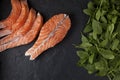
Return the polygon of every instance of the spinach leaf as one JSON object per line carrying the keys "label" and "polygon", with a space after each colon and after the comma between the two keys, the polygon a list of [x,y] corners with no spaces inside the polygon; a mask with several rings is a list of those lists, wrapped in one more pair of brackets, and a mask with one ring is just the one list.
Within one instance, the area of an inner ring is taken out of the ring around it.
{"label": "spinach leaf", "polygon": [[89,16],[89,19],[87,24],[84,29],[81,39],[82,42],[81,42],[77,48],[80,50],[77,50],[77,54],[80,59],[78,62],[78,65],[85,68],[88,72],[90,74],[94,73],[95,74],[99,76],[107,76],[109,80],[119,80],[120,78],[120,0],[93,0],[89,2],[87,6],[88,8],[83,10],[83,12]]}
{"label": "spinach leaf", "polygon": [[115,53],[110,50],[108,50],[101,48],[100,47],[98,52],[105,58],[108,59],[114,59],[115,58],[114,54]]}

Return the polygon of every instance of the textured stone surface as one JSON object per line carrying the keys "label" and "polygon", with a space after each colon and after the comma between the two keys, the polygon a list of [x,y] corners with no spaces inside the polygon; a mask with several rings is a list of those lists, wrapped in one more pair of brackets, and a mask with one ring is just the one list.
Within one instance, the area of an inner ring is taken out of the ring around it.
{"label": "textured stone surface", "polygon": [[[50,49],[46,51],[41,55],[34,61],[29,61],[29,58],[24,56],[25,51],[27,50],[33,45],[34,41],[30,44],[23,46],[18,47],[7,50],[3,52],[1,52],[0,57],[0,80],[108,80],[105,78],[97,77],[93,75],[88,75],[86,70],[85,70],[82,68],[77,67],[76,62],[77,64],[78,58],[76,55],[75,49],[73,45],[71,44],[76,44],[80,42],[80,33],[82,30],[84,26],[87,21],[88,17],[87,16],[83,14],[82,10],[85,8],[86,8],[87,2],[90,0],[28,0],[29,5],[34,8],[42,14],[44,18],[44,22],[46,21],[55,14],[60,13],[65,13],[69,14],[72,21],[72,26],[69,32],[63,41],[59,44],[53,48]],[[10,0],[0,0],[0,20],[6,17],[9,13],[11,8],[10,4]]]}

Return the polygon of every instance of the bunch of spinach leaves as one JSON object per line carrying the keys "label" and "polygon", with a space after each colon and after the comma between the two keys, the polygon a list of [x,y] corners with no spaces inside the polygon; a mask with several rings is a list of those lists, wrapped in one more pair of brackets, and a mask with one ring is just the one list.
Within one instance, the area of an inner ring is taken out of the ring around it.
{"label": "bunch of spinach leaves", "polygon": [[88,72],[90,74],[94,73],[99,76],[106,76],[110,79],[108,80],[120,80],[120,0],[93,0],[88,3],[88,8],[83,10],[83,12],[89,16],[89,19],[86,25],[82,34],[81,35],[81,40],[82,42],[78,45],[75,47],[78,48],[77,53],[77,54],[80,58],[79,62],[78,60],[78,65],[85,68]]}

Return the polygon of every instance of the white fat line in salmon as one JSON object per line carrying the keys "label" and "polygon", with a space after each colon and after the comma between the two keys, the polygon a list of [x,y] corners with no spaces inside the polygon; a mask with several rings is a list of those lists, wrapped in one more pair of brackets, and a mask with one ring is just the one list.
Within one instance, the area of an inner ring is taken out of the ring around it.
{"label": "white fat line in salmon", "polygon": [[11,42],[13,42],[17,40],[23,36],[21,35],[14,37],[13,39],[5,43],[4,43],[0,45],[5,45]]}
{"label": "white fat line in salmon", "polygon": [[44,41],[43,40],[39,47],[34,50],[34,52],[41,47],[45,45],[44,44],[55,34],[55,32],[59,27],[60,26],[63,24],[64,20],[68,18],[69,16],[65,14],[64,13],[64,18],[59,22],[55,28]]}
{"label": "white fat line in salmon", "polygon": [[4,24],[0,23],[0,29],[4,28],[6,26]]}
{"label": "white fat line in salmon", "polygon": [[[0,52],[1,52],[9,48],[11,46],[9,45],[6,43],[7,44],[0,45]],[[15,39],[8,43],[12,43],[14,44],[14,42],[19,42],[17,41],[21,38],[20,37],[16,37]],[[13,44],[11,44],[11,45],[12,45]]]}

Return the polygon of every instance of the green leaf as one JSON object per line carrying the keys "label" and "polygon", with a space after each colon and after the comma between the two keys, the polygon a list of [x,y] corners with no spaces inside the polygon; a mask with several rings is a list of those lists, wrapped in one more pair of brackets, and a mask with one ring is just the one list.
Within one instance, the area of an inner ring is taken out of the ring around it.
{"label": "green leaf", "polygon": [[84,33],[88,33],[88,32],[92,31],[92,25],[91,24],[87,24],[84,29]]}
{"label": "green leaf", "polygon": [[112,49],[113,50],[117,50],[119,48],[117,48],[119,44],[119,40],[117,39],[115,39],[112,44],[111,50]]}
{"label": "green leaf", "polygon": [[88,9],[94,10],[92,9],[94,9],[94,5],[93,2],[90,1],[88,4]]}
{"label": "green leaf", "polygon": [[112,34],[112,39],[115,39],[117,37],[118,33],[119,32],[116,32]]}
{"label": "green leaf", "polygon": [[100,23],[100,26],[102,26],[102,29],[104,30],[104,34],[106,30],[108,25],[107,23]]}
{"label": "green leaf", "polygon": [[103,58],[102,58],[97,62],[95,64],[95,69],[99,71],[98,72],[97,75],[101,76],[105,76],[107,74],[108,68],[107,61]]}
{"label": "green leaf", "polygon": [[110,34],[112,34],[114,30],[114,24],[110,24],[108,27],[108,32],[109,30]]}
{"label": "green leaf", "polygon": [[91,16],[93,12],[89,9],[84,9],[83,12],[87,15]]}
{"label": "green leaf", "polygon": [[99,20],[101,16],[101,12],[99,8],[98,11],[96,13],[96,20]]}
{"label": "green leaf", "polygon": [[104,40],[100,43],[101,48],[102,47],[106,47],[106,46],[108,43],[108,39],[106,39]]}
{"label": "green leaf", "polygon": [[96,41],[97,39],[97,33],[95,32],[93,32],[93,37]]}
{"label": "green leaf", "polygon": [[77,55],[82,59],[87,59],[89,55],[88,54],[87,52],[83,51],[77,51]]}
{"label": "green leaf", "polygon": [[93,33],[93,37],[96,41],[97,37],[97,34],[101,34],[102,32],[102,27],[101,27],[99,22],[94,19],[93,19],[92,23]]}
{"label": "green leaf", "polygon": [[104,62],[102,61],[98,61],[100,62],[96,62],[95,65],[96,70],[103,70],[104,68]]}
{"label": "green leaf", "polygon": [[115,53],[110,50],[108,50],[101,48],[100,47],[98,52],[105,58],[108,59],[114,59],[115,58],[114,54]]}
{"label": "green leaf", "polygon": [[94,64],[87,64],[83,67],[85,67],[85,69],[87,69],[89,74],[91,74],[95,72],[96,71],[95,68]]}
{"label": "green leaf", "polygon": [[82,43],[80,46],[80,48],[84,48],[91,47],[93,45],[89,43]]}
{"label": "green leaf", "polygon": [[106,76],[107,74],[107,70],[105,69],[101,70],[96,74],[99,76]]}
{"label": "green leaf", "polygon": [[117,15],[119,12],[118,11],[114,9],[114,10],[111,11],[112,16],[113,15]]}
{"label": "green leaf", "polygon": [[101,15],[102,17],[106,15],[107,11],[102,9],[101,11]]}
{"label": "green leaf", "polygon": [[93,54],[89,56],[89,63],[92,64],[94,59],[94,53],[91,53]]}
{"label": "green leaf", "polygon": [[89,49],[89,53],[90,52],[93,54],[98,53],[98,52],[95,46],[91,46]]}
{"label": "green leaf", "polygon": [[93,0],[96,5],[99,6],[101,1],[102,0]]}
{"label": "green leaf", "polygon": [[110,35],[109,30],[108,32],[108,28],[107,31],[105,33],[105,39],[109,39]]}
{"label": "green leaf", "polygon": [[85,28],[84,27],[84,32],[86,36],[82,36],[82,42],[79,46],[80,51],[82,51],[83,52],[79,52],[79,49],[77,53],[80,58],[79,63],[79,65],[87,70],[89,74],[93,73],[97,74],[99,76],[109,76],[109,79],[114,80],[119,80],[120,78],[118,75],[120,75],[120,44],[119,46],[120,42],[120,0],[93,0],[88,3],[88,9],[85,9],[84,12],[85,14],[89,15],[89,19]]}
{"label": "green leaf", "polygon": [[100,20],[102,21],[100,22],[107,23],[107,20],[103,15]]}
{"label": "green leaf", "polygon": [[92,23],[93,31],[94,32],[98,34],[101,34],[102,32],[102,28],[99,22],[93,19]]}
{"label": "green leaf", "polygon": [[109,21],[114,17],[110,14],[108,14],[107,17],[108,21]]}
{"label": "green leaf", "polygon": [[85,37],[82,33],[82,39],[81,39],[83,43],[89,42],[87,38],[88,37]]}
{"label": "green leaf", "polygon": [[77,51],[77,55],[81,58],[80,59],[78,63],[79,67],[80,66],[84,63],[86,62],[89,57],[89,54],[87,52],[83,51]]}
{"label": "green leaf", "polygon": [[112,19],[112,23],[115,24],[117,20],[118,17],[116,16],[115,15]]}
{"label": "green leaf", "polygon": [[109,61],[109,66],[111,71],[112,70],[120,66],[120,62],[119,58],[120,56],[118,54],[114,59]]}
{"label": "green leaf", "polygon": [[83,35],[82,36],[82,42],[79,47],[80,48],[85,48],[93,46],[91,45],[93,44],[89,43],[88,39],[86,39],[88,38]]}
{"label": "green leaf", "polygon": [[113,80],[120,80],[120,74],[117,74],[114,78]]}
{"label": "green leaf", "polygon": [[85,59],[80,59],[78,62],[78,66],[80,66],[84,65],[84,64],[87,60],[87,58],[83,58]]}

